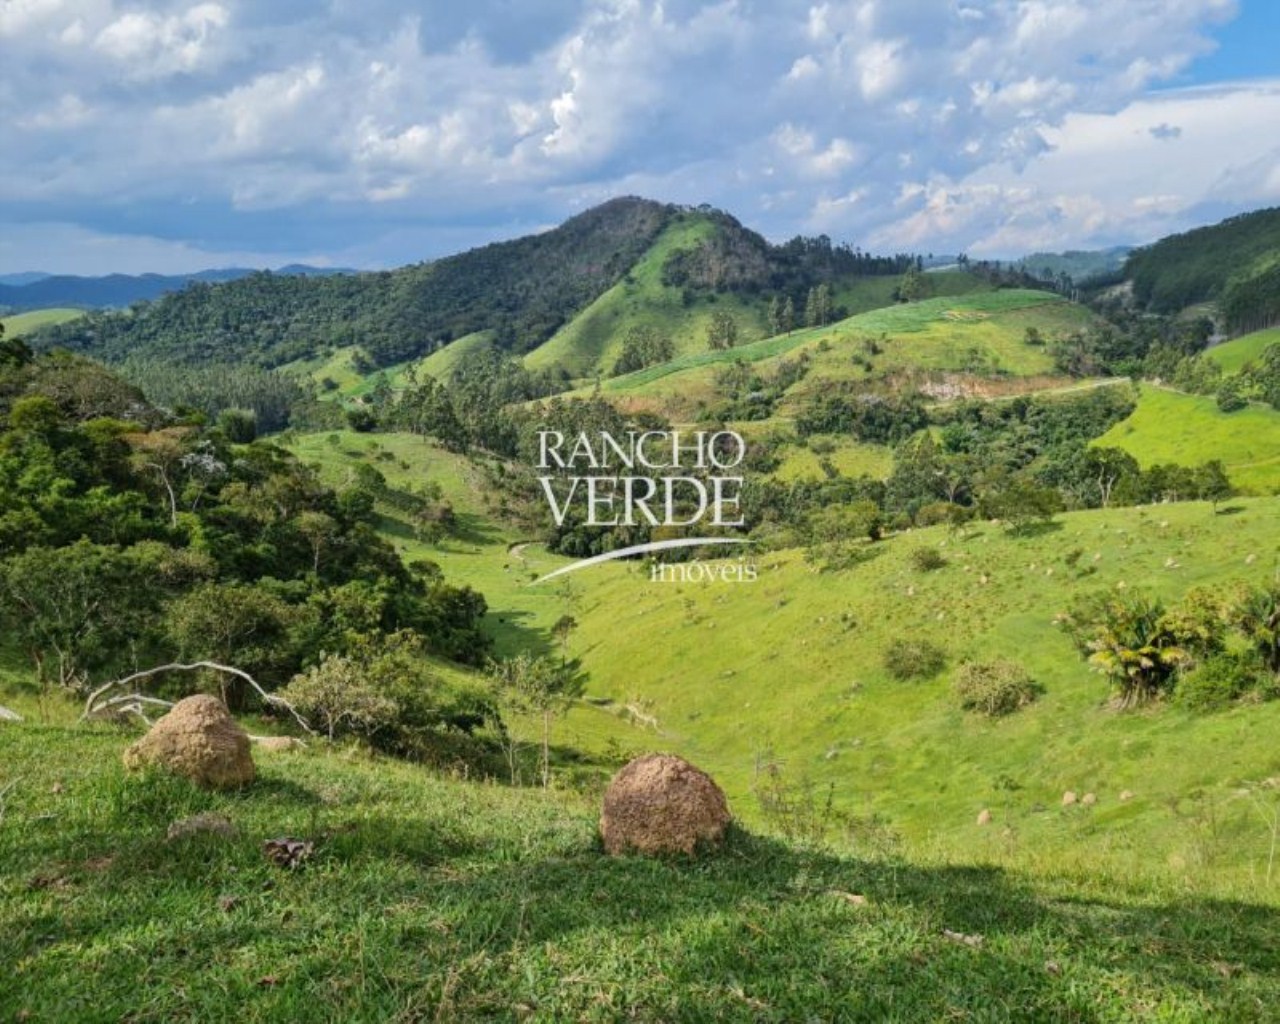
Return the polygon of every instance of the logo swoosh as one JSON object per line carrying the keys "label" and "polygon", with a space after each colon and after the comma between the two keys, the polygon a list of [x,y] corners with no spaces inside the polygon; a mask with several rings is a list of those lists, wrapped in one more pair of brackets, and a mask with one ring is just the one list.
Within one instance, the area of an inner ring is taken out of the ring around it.
{"label": "logo swoosh", "polygon": [[750,544],[754,541],[742,538],[709,537],[707,538],[680,538],[637,545],[618,549],[572,563],[545,575],[526,585],[533,586],[568,573],[616,559],[660,551],[689,547],[726,544],[735,545]]}

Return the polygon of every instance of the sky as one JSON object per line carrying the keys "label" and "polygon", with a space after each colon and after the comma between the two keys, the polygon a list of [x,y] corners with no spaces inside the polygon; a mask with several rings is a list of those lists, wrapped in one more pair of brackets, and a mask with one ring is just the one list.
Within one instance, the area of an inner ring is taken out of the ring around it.
{"label": "sky", "polygon": [[214,266],[277,266],[292,262],[367,268],[399,266],[546,228],[617,194],[721,207],[773,240],[818,233],[874,251],[966,252],[978,258],[1139,243],[1249,209],[1280,204],[1280,5],[1270,0],[739,0],[269,0],[0,0],[0,273],[186,272]]}

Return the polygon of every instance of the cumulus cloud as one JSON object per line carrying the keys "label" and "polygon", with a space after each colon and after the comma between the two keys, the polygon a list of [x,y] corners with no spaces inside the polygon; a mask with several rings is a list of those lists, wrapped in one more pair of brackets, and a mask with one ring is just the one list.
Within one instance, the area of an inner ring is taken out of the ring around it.
{"label": "cumulus cloud", "polygon": [[1213,93],[1154,93],[1212,47],[1212,29],[1235,13],[1233,0],[1000,0],[758,0],[545,0],[538,4],[334,0],[326,5],[219,0],[3,0],[0,4],[0,112],[13,133],[0,173],[0,222],[65,222],[118,239],[129,230],[186,245],[268,250],[282,246],[366,254],[370,262],[394,263],[416,244],[422,257],[551,221],[621,191],[720,205],[774,236],[818,230],[859,243],[984,251],[1082,242],[1153,230],[1233,197],[1239,205],[1274,195],[1278,171],[1255,125],[1276,122],[1269,84]]}

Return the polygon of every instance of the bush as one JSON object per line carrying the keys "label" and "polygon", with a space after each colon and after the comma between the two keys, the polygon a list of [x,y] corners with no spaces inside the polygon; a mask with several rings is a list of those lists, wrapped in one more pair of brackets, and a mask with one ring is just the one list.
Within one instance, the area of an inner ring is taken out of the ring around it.
{"label": "bush", "polygon": [[911,557],[912,562],[916,569],[922,572],[934,571],[943,568],[949,563],[938,549],[931,547],[920,547],[913,550]]}
{"label": "bush", "polygon": [[932,678],[942,671],[946,663],[946,654],[941,648],[927,640],[903,638],[893,641],[886,650],[884,656],[884,666],[891,676],[900,681]]}
{"label": "bush", "polygon": [[952,688],[962,709],[994,717],[1010,714],[1031,703],[1037,698],[1042,689],[1021,666],[1005,659],[991,662],[962,664],[956,674]]}
{"label": "bush", "polygon": [[1222,709],[1257,688],[1262,676],[1262,667],[1254,657],[1232,652],[1224,652],[1210,656],[1193,669],[1180,675],[1174,693],[1174,702],[1188,709],[1204,712]]}
{"label": "bush", "polygon": [[399,705],[369,680],[361,665],[352,659],[341,656],[327,656],[321,664],[295,677],[281,692],[281,696],[292,703],[304,717],[314,722],[331,739],[349,733],[370,737],[380,730],[390,727],[401,713]]}

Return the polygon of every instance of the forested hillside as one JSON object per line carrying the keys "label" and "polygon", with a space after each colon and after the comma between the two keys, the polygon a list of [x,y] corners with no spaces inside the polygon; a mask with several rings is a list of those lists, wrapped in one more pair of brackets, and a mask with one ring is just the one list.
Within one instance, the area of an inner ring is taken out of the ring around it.
{"label": "forested hillside", "polygon": [[[477,629],[486,604],[479,593],[447,583],[432,562],[407,567],[376,530],[380,475],[368,472],[332,490],[285,450],[263,442],[237,443],[244,425],[231,413],[214,428],[155,409],[135,388],[81,356],[61,352],[35,358],[21,342],[0,337],[0,658],[23,661],[36,681],[81,695],[123,673],[179,660],[214,660],[247,671],[269,690],[333,658],[346,658],[395,676],[418,726],[446,726],[454,715],[485,716],[485,708],[437,680],[423,654],[479,664],[488,645]],[[407,732],[385,738],[393,745],[414,741]]]}
{"label": "forested hillside", "polygon": [[1125,264],[1125,276],[1132,282],[1134,298],[1140,306],[1162,313],[1172,313],[1199,302],[1218,300],[1230,331],[1237,332],[1259,329],[1280,320],[1280,207],[1243,214],[1214,225],[1171,236],[1133,252]]}

